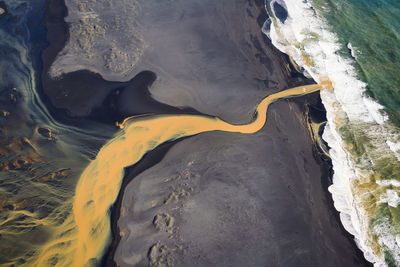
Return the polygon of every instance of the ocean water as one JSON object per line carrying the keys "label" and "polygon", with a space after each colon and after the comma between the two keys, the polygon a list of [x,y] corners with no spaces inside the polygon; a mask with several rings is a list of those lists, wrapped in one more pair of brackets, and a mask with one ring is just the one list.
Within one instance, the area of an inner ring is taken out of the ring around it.
{"label": "ocean water", "polygon": [[400,76],[398,72],[400,61],[400,0],[357,1],[353,0],[274,0],[265,2],[270,18],[264,25],[263,30],[270,38],[276,47],[291,57],[305,75],[311,77],[317,82],[330,80],[334,87],[334,92],[322,91],[320,96],[327,111],[327,123],[322,137],[328,142],[334,170],[333,183],[329,189],[334,200],[335,208],[339,211],[342,222],[347,231],[354,235],[357,244],[364,253],[366,258],[377,266],[400,265],[400,114]]}
{"label": "ocean water", "polygon": [[366,82],[367,93],[381,104],[382,104],[391,121],[398,126],[400,126],[400,77],[399,73],[400,61],[400,2],[395,0],[383,1],[382,0],[376,1],[355,1],[313,1],[312,4],[326,20],[337,35],[338,41],[343,45],[340,54],[344,57],[353,57],[354,61],[353,65],[356,69],[357,75],[362,81]]}

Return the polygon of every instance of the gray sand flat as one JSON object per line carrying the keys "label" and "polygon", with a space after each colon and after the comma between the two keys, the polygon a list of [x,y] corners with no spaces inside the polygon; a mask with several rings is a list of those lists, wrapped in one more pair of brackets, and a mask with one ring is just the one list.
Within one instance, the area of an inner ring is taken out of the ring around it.
{"label": "gray sand flat", "polygon": [[[189,0],[160,1],[152,0],[128,1],[112,1],[113,5],[107,8],[105,0],[89,1],[80,1],[79,5],[74,4],[76,0],[66,0],[69,14],[67,20],[70,24],[70,38],[66,47],[59,55],[52,67],[54,73],[68,72],[78,69],[87,69],[99,73],[107,80],[127,81],[143,70],[151,70],[157,74],[158,79],[150,90],[155,99],[173,106],[188,106],[208,114],[219,116],[232,122],[246,122],[259,100],[272,91],[288,88],[287,80],[286,63],[274,55],[276,51],[265,45],[257,19],[261,6],[256,7],[253,1],[211,0]],[[112,45],[114,41],[121,51],[111,57],[120,68],[114,71],[105,67],[108,52],[113,50]],[[132,61],[119,57],[119,53],[139,58]],[[92,33],[97,25],[103,29],[102,34]],[[88,39],[89,48],[82,48],[82,42]],[[89,11],[79,12],[81,4]],[[136,3],[126,7],[125,2]],[[134,42],[125,45],[126,39]],[[136,64],[127,66],[128,61]],[[86,16],[84,22],[79,18]]]}
{"label": "gray sand flat", "polygon": [[148,45],[138,67],[154,71],[160,78],[151,89],[154,98],[162,102],[176,106],[190,106],[204,113],[215,115],[231,122],[247,122],[258,102],[269,93],[274,90],[286,88],[288,82],[283,62],[274,57],[273,52],[263,41],[264,37],[257,22],[259,10],[252,1],[224,0],[199,0],[151,1],[147,0],[141,2],[141,11],[138,17],[139,25],[146,25],[146,29],[143,33],[143,37]]}
{"label": "gray sand flat", "polygon": [[159,164],[139,175],[126,187],[122,203],[121,216],[118,223],[122,237],[114,258],[118,266],[357,266],[354,248],[342,234],[339,226],[332,214],[321,184],[321,172],[312,155],[312,146],[303,121],[296,115],[299,111],[295,105],[291,111],[287,102],[280,102],[273,105],[269,114],[270,121],[262,131],[253,135],[246,135],[218,132],[206,133],[184,140],[173,147]]}

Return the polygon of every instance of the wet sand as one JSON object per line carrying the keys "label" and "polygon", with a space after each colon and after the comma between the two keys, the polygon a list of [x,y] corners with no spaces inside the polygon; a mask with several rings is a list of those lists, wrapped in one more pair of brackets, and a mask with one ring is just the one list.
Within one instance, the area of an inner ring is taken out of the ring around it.
{"label": "wet sand", "polygon": [[[164,146],[150,153],[137,165],[128,169],[123,188],[113,211],[113,225],[122,237],[116,250],[109,253],[104,265],[112,265],[112,259],[121,266],[169,263],[179,266],[201,265],[214,266],[338,266],[368,266],[352,240],[340,224],[327,189],[329,165],[314,156],[313,145],[305,126],[304,105],[316,97],[308,96],[298,101],[282,101],[271,106],[267,124],[261,132],[250,136],[215,132],[203,134]],[[147,36],[151,48],[143,55],[143,60],[137,67],[137,74],[148,69],[160,78],[148,84],[153,97],[171,106],[181,107],[185,105],[202,112],[220,116],[232,122],[248,121],[261,97],[286,88],[310,82],[290,70],[284,56],[275,50],[260,32],[260,25],[265,19],[261,1],[227,1],[204,3],[193,1],[200,15],[184,21],[179,16],[179,9],[167,15],[177,16],[182,29],[186,25],[208,25],[204,28],[181,30],[180,34],[170,34],[174,26],[163,28],[165,36],[156,31]],[[66,76],[58,81],[51,81],[44,72],[44,91],[54,105],[69,110],[70,115],[87,117],[120,87],[128,84],[104,81],[99,75],[81,71]],[[180,48],[170,44],[185,43],[183,38],[188,31],[198,37],[205,36],[203,46],[197,47],[195,58],[192,52],[182,49],[178,59],[163,59],[160,55],[175,54]],[[62,43],[50,40],[52,45],[44,54],[44,66],[47,71]],[[56,19],[53,30],[64,28]],[[65,84],[75,91],[65,95]],[[169,44],[158,48],[155,40],[162,44],[164,39]],[[128,107],[127,103],[117,102],[121,109]],[[151,167],[166,153],[165,157],[155,167]],[[206,34],[210,27],[214,30],[212,35]],[[161,19],[153,25],[162,24],[166,21]],[[155,19],[142,17],[143,22]],[[131,81],[133,87],[138,88],[137,82]],[[53,7],[63,7],[61,2]],[[123,113],[133,115],[138,111]],[[180,112],[179,108],[169,112]],[[109,121],[122,115],[118,114]],[[167,16],[158,16],[168,20]]]}

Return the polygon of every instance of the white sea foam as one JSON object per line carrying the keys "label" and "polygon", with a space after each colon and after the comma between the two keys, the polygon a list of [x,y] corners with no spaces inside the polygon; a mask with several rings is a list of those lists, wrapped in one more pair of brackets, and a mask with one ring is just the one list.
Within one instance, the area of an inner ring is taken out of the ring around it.
{"label": "white sea foam", "polygon": [[400,142],[393,142],[389,140],[387,140],[386,143],[389,147],[395,154],[398,160],[400,161]]}
{"label": "white sea foam", "polygon": [[355,60],[356,58],[356,54],[355,50],[350,42],[349,44],[348,42],[347,47],[350,51],[351,55]]}
{"label": "white sea foam", "polygon": [[345,229],[354,236],[357,244],[364,253],[364,257],[371,262],[382,262],[383,259],[379,259],[373,254],[372,249],[365,244],[365,240],[367,240],[368,226],[366,222],[363,222],[357,209],[355,200],[351,191],[350,184],[352,180],[357,179],[355,168],[352,166],[352,162],[348,160],[349,154],[344,148],[343,142],[335,127],[333,119],[328,117],[328,121],[323,134],[323,139],[329,144],[331,148],[329,152],[331,156],[332,162],[334,168],[333,183],[328,189],[332,196],[335,208],[340,212],[340,218]]}
{"label": "white sea foam", "polygon": [[[273,44],[281,50],[291,55],[296,62],[306,69],[309,74],[319,83],[323,77],[328,77],[334,82],[335,88],[335,96],[339,101],[350,120],[362,120],[366,122],[371,122],[375,121],[381,123],[387,119],[381,113],[382,107],[364,94],[366,84],[356,78],[355,70],[352,66],[350,61],[339,56],[336,53],[340,47],[337,43],[337,39],[335,35],[321,26],[321,21],[307,3],[297,0],[287,0],[286,4],[290,18],[283,24],[278,21],[271,25],[271,29],[270,34]],[[310,56],[313,64],[307,67],[304,56]],[[314,41],[316,33],[318,40]],[[274,24],[279,24],[277,29]]]}
{"label": "white sea foam", "polygon": [[[332,158],[334,172],[333,183],[329,188],[333,198],[335,207],[340,213],[341,220],[346,230],[354,235],[357,244],[364,253],[365,258],[377,266],[386,266],[382,252],[376,255],[371,247],[369,221],[370,217],[363,208],[364,195],[355,193],[353,185],[355,181],[370,181],[370,176],[374,174],[370,170],[378,160],[387,159],[394,160],[399,159],[398,154],[400,144],[388,140],[397,140],[396,133],[388,120],[388,116],[382,111],[382,106],[365,94],[366,84],[358,79],[350,57],[347,59],[339,56],[337,52],[340,48],[337,37],[328,29],[327,25],[307,1],[295,0],[286,0],[285,4],[289,16],[283,25],[278,19],[273,19],[268,34],[274,45],[283,52],[291,56],[298,65],[304,68],[307,73],[318,83],[326,79],[332,80],[334,92],[325,90],[321,92],[322,101],[327,111],[327,123],[323,136],[331,148],[329,152]],[[343,141],[343,134],[339,129],[341,125],[348,125],[352,134],[359,134],[374,143],[370,146],[362,146],[365,151],[356,161],[347,149],[348,145]],[[400,250],[395,241],[396,237],[388,231],[381,235],[383,226],[379,225],[372,230],[379,235],[379,244],[389,249],[394,255],[395,260],[400,263]],[[397,191],[389,189],[380,197],[382,201],[394,207],[400,202]],[[383,186],[396,186],[400,184],[397,180],[384,180],[388,177],[380,177],[376,184]],[[356,54],[351,44],[347,44],[354,59]],[[273,2],[270,2],[266,9],[273,13]]]}
{"label": "white sea foam", "polygon": [[376,181],[377,184],[383,186],[389,186],[400,187],[400,181],[396,180],[380,180]]}
{"label": "white sea foam", "polygon": [[398,194],[395,190],[388,189],[387,188],[386,193],[387,194],[381,195],[380,202],[388,203],[389,206],[393,207],[397,207],[400,203],[400,198]]}

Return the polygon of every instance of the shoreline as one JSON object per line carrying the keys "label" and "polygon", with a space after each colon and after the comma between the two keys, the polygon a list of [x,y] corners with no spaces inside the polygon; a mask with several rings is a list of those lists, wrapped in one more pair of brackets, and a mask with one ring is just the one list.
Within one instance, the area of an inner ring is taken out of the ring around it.
{"label": "shoreline", "polygon": [[[109,264],[115,265],[114,258],[115,249],[118,243],[120,237],[119,234],[115,237],[113,233],[119,233],[117,226],[121,205],[122,198],[127,184],[139,174],[145,170],[161,161],[164,156],[173,145],[184,140],[186,138],[164,144],[149,153],[145,155],[145,157],[136,164],[126,169],[126,173],[117,200],[112,207],[111,218],[113,237],[112,245],[110,243],[110,248],[103,258],[103,266],[109,266]],[[50,41],[50,45],[43,57],[43,75],[47,76],[48,69],[58,52],[62,50],[60,39],[66,41],[68,37],[64,39],[55,37],[59,37],[59,32],[56,34],[47,34],[53,36],[57,43],[54,47],[54,43]],[[327,190],[330,182],[322,177],[321,178],[321,182],[323,185],[325,195],[326,193],[332,209],[329,211],[339,223],[346,238],[351,238],[351,243],[354,245],[358,252],[362,254],[361,250],[359,250],[351,236],[348,232],[344,230],[339,218],[339,214],[333,206],[333,202],[331,194]],[[293,67],[288,59],[286,55],[284,55],[286,62],[291,68],[291,73],[294,77],[291,83],[297,83],[301,80],[304,81],[304,76],[294,71]],[[307,96],[299,100],[289,100],[289,101],[297,104],[302,110],[302,116],[306,116],[304,112],[306,103],[311,96]],[[315,160],[322,161],[318,163],[325,173],[331,173],[330,169],[333,167],[319,157],[315,156]],[[63,10],[65,8],[64,1],[56,0]],[[110,87],[115,86],[115,84],[122,84],[126,85],[126,83],[117,83],[111,82]],[[68,29],[61,34],[65,34],[62,36],[68,36]],[[276,49],[269,41],[268,45]],[[328,185],[324,184],[324,181],[328,181]],[[82,71],[85,75],[89,72]],[[96,74],[89,74],[94,76],[95,78]],[[262,14],[260,12],[259,18]],[[60,28],[62,25],[58,25]],[[57,31],[54,28],[53,31]]]}
{"label": "shoreline", "polygon": [[[363,251],[358,247],[355,241],[354,236],[347,231],[344,227],[340,219],[340,215],[339,211],[335,209],[332,195],[327,188],[334,183],[332,182],[334,172],[332,162],[332,160],[326,156],[321,148],[317,143],[313,141],[313,156],[320,166],[323,176],[321,177],[321,181],[322,187],[330,208],[329,211],[331,215],[335,220],[340,227],[341,232],[352,245],[358,257],[363,260],[364,266],[373,266],[373,264],[365,259]],[[320,98],[318,93],[318,101],[317,106],[323,105]],[[307,119],[313,116],[312,111],[310,111]],[[322,134],[323,133],[319,132],[320,138],[328,145],[322,138]],[[312,108],[313,104],[305,104],[303,107],[310,105]],[[310,133],[310,139],[315,140],[311,135],[313,133]],[[325,119],[326,117],[326,111],[325,113]]]}
{"label": "shoreline", "polygon": [[[360,36],[359,28],[353,28],[355,34],[352,38],[340,26],[341,12],[329,12],[316,3],[311,4],[292,1],[285,1],[291,19],[290,23],[282,24],[276,19],[271,27],[270,35],[273,42],[280,50],[288,54],[316,80],[329,79],[334,84],[335,90],[331,92],[321,92],[321,97],[327,112],[328,121],[323,136],[331,148],[332,161],[334,170],[333,183],[329,188],[344,227],[353,234],[357,244],[364,253],[365,258],[376,265],[385,265],[400,261],[400,250],[396,240],[398,222],[391,220],[396,212],[393,208],[398,206],[398,189],[390,187],[392,182],[397,183],[398,155],[395,146],[399,131],[384,107],[368,93],[375,88],[372,83],[359,72],[359,64],[368,64],[360,53],[360,58],[354,56],[355,48],[363,50],[369,46],[369,42],[356,43],[350,40],[357,40]],[[305,32],[311,32],[320,38],[311,40]],[[391,90],[385,90],[381,90],[383,95]],[[301,44],[302,49],[297,49],[297,44]],[[363,15],[356,20],[363,21]],[[355,6],[350,4],[349,11]],[[346,48],[347,53],[340,53]],[[373,55],[369,60],[375,60]],[[299,33],[294,37],[293,32]],[[374,55],[373,48],[370,54]]]}
{"label": "shoreline", "polygon": [[[363,251],[358,247],[355,241],[354,236],[347,231],[346,230],[343,225],[340,218],[340,213],[334,206],[334,202],[332,197],[332,193],[329,192],[328,187],[333,184],[333,176],[334,174],[332,160],[326,157],[319,145],[315,142],[311,132],[310,133],[310,138],[313,144],[313,154],[314,158],[318,163],[324,175],[321,178],[321,183],[330,209],[330,213],[339,225],[341,232],[352,245],[357,255],[363,262],[365,266],[372,266],[374,264],[365,259]],[[318,119],[322,115],[323,120],[327,121],[325,105],[324,107],[321,99],[320,92],[305,96],[301,100],[295,99],[290,101],[295,102],[302,102],[304,103],[297,103],[301,109],[303,114],[307,120],[311,120],[311,118],[314,114],[309,109],[309,107],[317,107],[314,111],[322,110],[323,114],[317,114]],[[264,34],[266,42],[281,53],[285,59],[286,63],[290,66],[292,76],[294,74],[312,82],[312,83],[316,83],[312,78],[308,78],[298,72],[297,67],[293,65],[293,62],[288,55],[282,52],[272,44],[272,41]],[[261,11],[266,15],[264,19],[259,21],[260,30],[269,16],[264,6]],[[318,98],[318,100],[313,104],[303,102],[303,99],[307,100],[311,98]],[[318,132],[322,141],[329,147],[325,140],[322,137],[322,133]],[[306,110],[308,108],[308,115],[307,117]]]}

